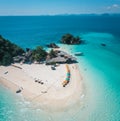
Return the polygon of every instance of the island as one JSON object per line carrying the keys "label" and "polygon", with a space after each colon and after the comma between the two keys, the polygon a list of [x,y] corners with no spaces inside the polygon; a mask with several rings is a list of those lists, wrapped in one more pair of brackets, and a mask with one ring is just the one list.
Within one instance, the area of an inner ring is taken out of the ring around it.
{"label": "island", "polygon": [[61,43],[66,44],[74,45],[75,44],[79,44],[83,43],[83,41],[79,36],[75,37],[71,34],[67,33],[68,34],[63,35],[60,41]]}
{"label": "island", "polygon": [[[12,46],[12,48],[15,52],[15,48],[17,48],[17,50],[15,54],[14,54],[10,52],[8,57],[10,56],[11,61],[5,65],[7,65],[6,67],[3,62],[2,64],[1,62],[0,71],[0,83],[17,95],[20,93],[24,98],[26,100],[38,108],[38,107],[44,110],[51,111],[59,111],[64,109],[68,109],[72,106],[78,105],[84,96],[84,93],[83,78],[78,66],[77,67],[77,62],[76,58],[64,51],[60,48],[52,49],[48,52],[43,47],[39,46],[32,50],[28,48],[25,50],[14,44],[13,44],[2,37],[1,36],[0,41],[1,42],[6,43],[7,41],[8,45],[4,47],[4,49],[1,48],[0,52],[7,52],[6,48],[11,48],[8,46]],[[5,55],[1,57],[3,61],[4,59]],[[2,44],[1,46],[2,48],[4,46]]]}

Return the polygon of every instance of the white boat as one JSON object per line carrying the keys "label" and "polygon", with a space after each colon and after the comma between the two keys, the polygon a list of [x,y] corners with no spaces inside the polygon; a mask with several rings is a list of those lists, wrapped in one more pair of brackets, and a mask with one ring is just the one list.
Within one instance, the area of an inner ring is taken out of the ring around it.
{"label": "white boat", "polygon": [[82,56],[83,54],[83,52],[77,52],[76,51],[75,56]]}

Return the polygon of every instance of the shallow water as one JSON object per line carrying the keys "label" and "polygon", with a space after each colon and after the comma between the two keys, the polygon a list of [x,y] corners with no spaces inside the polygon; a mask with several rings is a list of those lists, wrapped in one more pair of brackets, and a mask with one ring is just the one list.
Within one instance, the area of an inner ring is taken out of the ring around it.
{"label": "shallow water", "polygon": [[[81,75],[84,77],[83,82],[85,86],[85,95],[79,107],[74,107],[69,110],[64,110],[61,112],[47,112],[38,108],[32,108],[30,103],[25,101],[22,97],[11,92],[7,89],[0,85],[0,121],[60,121],[93,121],[120,121],[120,61],[120,50],[119,52],[120,44],[119,30],[120,26],[113,21],[119,21],[115,19],[115,18],[107,23],[105,22],[108,18],[101,19],[101,21],[98,19],[87,18],[64,18],[60,18],[60,17],[52,19],[51,17],[49,18],[34,17],[30,19],[25,17],[20,17],[16,19],[11,17],[0,17],[0,33],[9,39],[23,47],[23,48],[28,47],[33,48],[37,45],[44,45],[51,41],[58,42],[62,34],[69,32],[75,35],[80,35],[85,42],[85,44],[81,45],[77,45],[69,46],[63,45],[61,46],[74,55],[74,53],[79,51],[84,53],[84,56],[77,56],[78,62],[80,69]],[[92,23],[100,24],[104,23],[103,32],[101,26],[99,25],[92,27]],[[105,43],[107,45],[105,47],[101,46],[101,43]],[[113,23],[113,28],[108,25]],[[68,19],[71,20],[67,23]],[[90,20],[88,23],[88,19]],[[71,23],[75,23],[74,25]],[[83,33],[82,28],[84,31]]]}
{"label": "shallow water", "polygon": [[[86,33],[88,34],[83,34],[83,37],[86,41],[86,45],[77,46],[71,47],[70,51],[72,51],[72,53],[79,51],[80,51],[84,52],[84,56],[80,56],[79,58],[78,56],[80,68],[82,65],[83,71],[83,73],[87,75],[86,78],[85,82],[84,82],[87,87],[86,86],[87,102],[88,106],[85,111],[89,109],[88,116],[86,116],[84,120],[88,120],[91,121],[96,120],[101,121],[105,120],[106,121],[112,120],[110,121],[118,121],[120,120],[119,115],[120,117],[120,109],[119,111],[120,103],[120,74],[119,76],[120,70],[120,56],[119,52],[118,54],[120,45],[119,43],[116,45],[118,46],[113,48],[112,46],[111,46],[113,42],[113,46],[119,41],[112,35],[107,33],[108,34],[102,33]],[[105,47],[103,47],[100,45],[102,41],[103,44],[103,42],[107,44],[107,46]],[[94,109],[91,111],[89,110]],[[98,41],[93,41],[96,40]]]}

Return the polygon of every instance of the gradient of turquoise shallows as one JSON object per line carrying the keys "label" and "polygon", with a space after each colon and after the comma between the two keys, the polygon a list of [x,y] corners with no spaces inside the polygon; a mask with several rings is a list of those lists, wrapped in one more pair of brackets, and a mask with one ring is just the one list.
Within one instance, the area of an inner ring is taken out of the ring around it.
{"label": "gradient of turquoise shallows", "polygon": [[[14,95],[3,87],[0,88],[0,121],[22,121],[20,120],[27,121],[62,121],[60,120],[69,121],[76,121],[80,120],[89,121],[119,121],[120,119],[120,109],[119,111],[120,105],[120,74],[119,76],[120,70],[120,56],[116,53],[115,53],[120,46],[119,42],[116,47],[115,49],[111,48],[112,46],[113,45],[117,43],[118,38],[116,39],[113,35],[106,33],[84,33],[86,34],[81,34],[82,38],[86,40],[86,44],[84,45],[77,45],[69,46],[63,45],[61,46],[67,49],[67,50],[73,54],[76,52],[80,51],[84,52],[84,56],[80,57],[82,56],[77,57],[79,62],[80,68],[82,74],[84,78],[86,78],[84,83],[86,88],[86,95],[82,105],[79,108],[75,109],[74,108],[69,111],[64,110],[63,112],[55,113],[48,113],[43,111],[39,109],[33,109],[30,107],[30,103],[20,99],[19,96]],[[101,41],[107,44],[107,46],[105,47],[100,46]],[[85,74],[86,77],[84,77]]]}
{"label": "gradient of turquoise shallows", "polygon": [[[82,38],[86,40],[86,44],[80,46],[78,45],[66,47],[64,48],[68,48],[71,53],[79,52],[79,51],[84,53],[84,56],[80,57],[82,56],[77,57],[79,62],[80,67],[82,67],[81,71],[83,75],[87,75],[84,83],[86,87],[86,96],[87,98],[84,111],[82,112],[81,117],[77,116],[78,120],[79,118],[85,121],[119,121],[120,119],[120,109],[119,111],[120,105],[120,74],[119,76],[120,70],[120,52],[119,54],[120,43],[118,42],[118,38],[117,38],[111,34],[105,33],[94,33],[90,32],[92,33],[81,34]],[[106,47],[102,47],[100,44],[102,43],[106,43],[107,45]]]}
{"label": "gradient of turquoise shallows", "polygon": [[[31,108],[31,104],[22,98],[21,100],[21,95],[17,95],[13,93],[4,87],[0,85],[0,121],[62,121],[60,120],[67,121],[120,121],[120,61],[120,50],[119,52],[120,44],[120,37],[119,30],[120,26],[118,22],[117,24],[118,18],[110,17],[110,19],[106,17],[75,17],[71,16],[71,17],[27,17],[4,17],[0,19],[0,33],[6,38],[17,44],[18,44],[24,48],[29,47],[33,48],[37,45],[48,43],[52,41],[51,40],[58,43],[61,36],[65,33],[69,32],[75,35],[79,35],[85,40],[86,44],[80,45],[75,45],[71,46],[61,45],[63,47],[68,51],[74,55],[74,53],[80,51],[84,53],[84,56],[77,56],[78,60],[81,74],[82,74],[84,78],[85,92],[86,92],[81,104],[79,107],[74,107],[69,110],[64,110],[61,112],[47,112],[38,108]],[[101,43],[106,43],[106,47],[101,46]],[[94,22],[94,26],[92,25]]]}

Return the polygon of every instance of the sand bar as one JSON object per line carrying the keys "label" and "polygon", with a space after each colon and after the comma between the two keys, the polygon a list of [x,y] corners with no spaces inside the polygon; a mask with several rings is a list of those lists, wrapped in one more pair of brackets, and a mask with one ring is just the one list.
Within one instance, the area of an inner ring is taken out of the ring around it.
{"label": "sand bar", "polygon": [[[52,71],[51,66],[47,66],[43,64],[21,64],[23,65],[17,64],[13,64],[16,66],[7,66],[9,67],[0,66],[0,83],[11,90],[15,93],[16,93],[16,90],[21,89],[21,93],[25,99],[31,102],[35,103],[40,104],[40,107],[44,109],[63,109],[70,106],[75,104],[80,101],[80,99],[83,94],[83,78],[79,71],[78,66],[75,64],[70,64],[69,67],[71,75],[70,78],[70,82],[65,86],[67,87],[63,87],[62,82],[65,80],[66,76],[66,65],[64,64],[62,64],[55,68],[57,69]],[[39,82],[35,82],[36,79]],[[19,68],[15,67],[17,66],[21,68]],[[42,81],[42,85],[41,83]]]}

